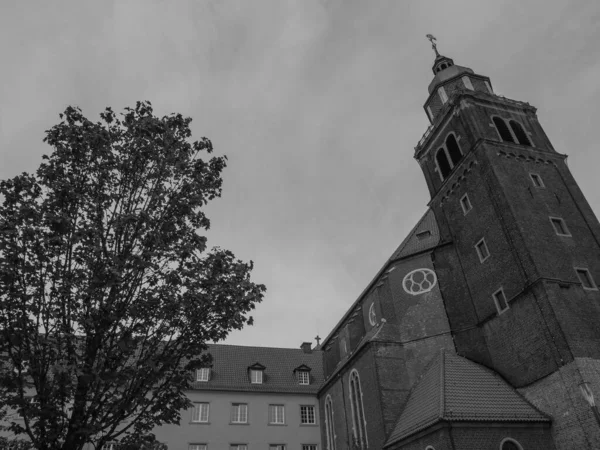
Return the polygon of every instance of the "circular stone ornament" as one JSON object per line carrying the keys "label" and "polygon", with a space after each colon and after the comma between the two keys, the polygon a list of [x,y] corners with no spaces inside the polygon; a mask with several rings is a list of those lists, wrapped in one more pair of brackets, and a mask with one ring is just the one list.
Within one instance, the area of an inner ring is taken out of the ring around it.
{"label": "circular stone ornament", "polygon": [[402,284],[404,290],[411,295],[417,295],[431,291],[437,282],[437,278],[435,272],[427,268],[419,268],[421,269],[416,269],[408,273],[404,278]]}

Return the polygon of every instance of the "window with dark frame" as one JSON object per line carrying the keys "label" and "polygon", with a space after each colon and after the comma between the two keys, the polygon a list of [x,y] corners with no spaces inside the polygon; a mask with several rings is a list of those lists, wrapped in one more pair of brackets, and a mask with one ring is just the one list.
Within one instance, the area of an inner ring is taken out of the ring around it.
{"label": "window with dark frame", "polygon": [[298,381],[300,385],[309,385],[310,383],[310,373],[305,370],[301,370],[297,372]]}
{"label": "window with dark frame", "polygon": [[311,405],[300,405],[301,424],[316,424],[316,421],[315,406]]}
{"label": "window with dark frame", "polygon": [[461,197],[460,202],[464,215],[465,215],[472,209],[472,205],[468,196],[466,193]]}
{"label": "window with dark frame", "polygon": [[302,444],[302,450],[316,450],[318,449],[317,444]]}
{"label": "window with dark frame", "polygon": [[500,289],[494,293],[493,296],[494,301],[498,312],[498,314],[500,314],[508,309],[509,307],[506,297],[503,291],[503,289]]}
{"label": "window with dark frame", "polygon": [[560,236],[571,236],[571,235],[567,227],[565,222],[562,218],[554,217],[550,217],[550,220],[552,224],[556,234]]}
{"label": "window with dark frame", "polygon": [[539,175],[534,173],[529,173],[530,177],[534,186],[538,188],[544,188],[545,186],[542,179]]}
{"label": "window with dark frame", "polygon": [[598,290],[597,286],[591,274],[587,268],[575,268],[578,277],[581,283],[583,288],[587,290]]}
{"label": "window with dark frame", "polygon": [[481,263],[483,263],[490,255],[487,245],[485,241],[485,238],[482,238],[475,246],[478,255]]}

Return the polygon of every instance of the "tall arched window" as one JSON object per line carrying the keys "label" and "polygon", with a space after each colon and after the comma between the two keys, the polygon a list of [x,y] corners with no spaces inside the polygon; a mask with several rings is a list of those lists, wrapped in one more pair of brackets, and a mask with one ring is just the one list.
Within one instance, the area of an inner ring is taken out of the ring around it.
{"label": "tall arched window", "polygon": [[506,438],[501,442],[500,449],[501,450],[523,450],[523,447],[515,440],[510,438]]}
{"label": "tall arched window", "polygon": [[528,137],[526,133],[520,123],[513,120],[512,121],[511,119],[509,123],[516,138],[519,144],[531,146],[531,142]]}
{"label": "tall arched window", "polygon": [[462,153],[454,135],[450,133],[445,140],[447,150],[453,165],[455,166],[459,162],[462,157]]}
{"label": "tall arched window", "polygon": [[440,148],[436,154],[436,159],[437,165],[441,176],[444,180],[451,171],[451,167],[445,152],[443,148]]}
{"label": "tall arched window", "polygon": [[513,142],[514,144],[514,140],[511,133],[504,120],[498,117],[494,117],[493,120],[494,124],[496,127],[499,133],[502,140],[502,141],[509,142]]}
{"label": "tall arched window", "polygon": [[366,421],[364,416],[363,399],[359,376],[356,369],[350,373],[350,383],[349,387],[350,393],[350,401],[352,410],[353,430],[354,441],[360,449],[364,449],[368,448],[368,445],[366,429]]}
{"label": "tall arched window", "polygon": [[333,404],[332,399],[330,395],[327,395],[325,402],[325,420],[327,444],[327,450],[335,450],[335,433],[333,413]]}

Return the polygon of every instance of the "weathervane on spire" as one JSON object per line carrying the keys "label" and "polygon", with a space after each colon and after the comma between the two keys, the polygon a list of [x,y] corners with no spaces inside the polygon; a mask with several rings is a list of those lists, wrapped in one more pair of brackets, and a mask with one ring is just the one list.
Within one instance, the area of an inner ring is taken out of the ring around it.
{"label": "weathervane on spire", "polygon": [[440,56],[437,50],[436,38],[431,34],[427,34],[426,37],[432,44],[432,48],[435,52],[436,56]]}

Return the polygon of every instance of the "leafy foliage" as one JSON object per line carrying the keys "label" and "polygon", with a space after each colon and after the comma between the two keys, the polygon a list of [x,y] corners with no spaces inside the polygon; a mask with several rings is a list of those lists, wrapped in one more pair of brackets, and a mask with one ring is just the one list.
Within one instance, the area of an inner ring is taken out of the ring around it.
{"label": "leafy foliage", "polygon": [[178,423],[180,410],[191,406],[183,391],[188,387],[191,371],[204,362],[205,342],[222,340],[229,332],[252,322],[247,313],[261,300],[266,287],[249,280],[253,265],[236,259],[229,250],[206,248],[206,238],[198,232],[211,226],[202,208],[221,194],[222,174],[227,157],[200,158],[212,152],[212,143],[206,138],[190,143],[190,119],[177,114],[155,118],[150,102],[139,102],[119,116],[107,107],[97,124],[87,120],[79,108],[69,107],[59,117],[63,120],[46,132],[45,141],[55,149],[34,174],[25,173],[0,183],[0,303],[0,402],[25,420],[9,422],[11,432],[28,437],[37,449],[81,449],[87,441],[99,447],[109,441],[130,437],[133,442],[161,423]]}

